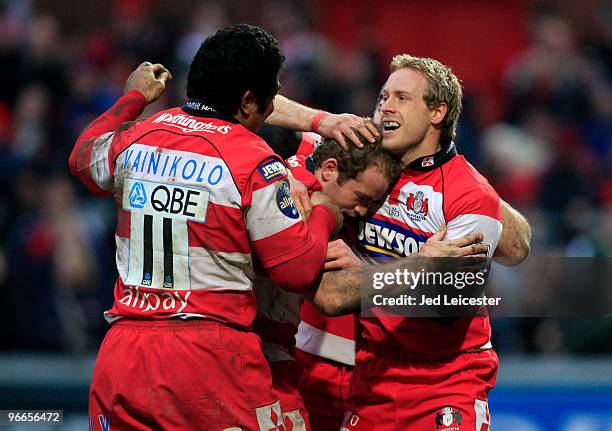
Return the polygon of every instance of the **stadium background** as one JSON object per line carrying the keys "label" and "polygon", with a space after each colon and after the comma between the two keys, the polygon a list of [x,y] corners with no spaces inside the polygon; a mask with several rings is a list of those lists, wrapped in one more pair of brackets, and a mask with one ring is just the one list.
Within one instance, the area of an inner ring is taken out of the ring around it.
{"label": "stadium background", "polygon": [[[163,62],[176,76],[163,98],[146,110],[151,112],[183,102],[185,69],[203,38],[228,23],[245,22],[262,25],[279,39],[287,58],[281,93],[305,103],[332,111],[370,115],[392,54],[401,52],[434,57],[451,66],[463,82],[466,94],[457,142],[459,150],[488,177],[502,196],[528,216],[533,228],[532,254],[538,256],[608,256],[612,255],[612,3],[598,0],[524,1],[448,0],[433,2],[378,0],[220,2],[120,0],[106,2],[58,0],[6,0],[0,3],[0,288],[2,299],[0,350],[0,408],[54,408],[66,410],[65,430],[85,428],[86,392],[95,353],[106,328],[101,312],[110,306],[115,275],[113,249],[113,202],[92,198],[67,174],[67,157],[78,132],[120,94],[124,78],[141,61]],[[495,430],[532,431],[612,431],[612,319],[588,318],[505,318],[494,321],[494,344],[501,358],[499,382],[490,399]]]}

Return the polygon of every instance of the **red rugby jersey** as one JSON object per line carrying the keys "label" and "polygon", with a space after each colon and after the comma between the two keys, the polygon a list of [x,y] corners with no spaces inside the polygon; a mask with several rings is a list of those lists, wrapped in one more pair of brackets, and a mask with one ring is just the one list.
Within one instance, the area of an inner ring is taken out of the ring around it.
{"label": "red rugby jersey", "polygon": [[[254,276],[253,260],[255,256],[267,270],[275,269],[313,249],[315,236],[301,219],[291,201],[285,165],[262,140],[231,117],[220,114],[200,102],[190,102],[182,108],[175,108],[160,112],[148,119],[116,130],[118,120],[134,119],[144,108],[144,97],[134,90],[122,97],[109,111],[92,123],[78,140],[70,160],[71,169],[94,193],[114,196],[118,217],[116,232],[118,278],[114,290],[114,306],[104,314],[109,322],[122,317],[145,319],[204,317],[248,328],[257,312],[252,288]],[[317,206],[317,218],[324,221],[319,237],[329,235],[333,228],[331,211]],[[314,277],[322,268],[325,250],[316,268],[308,268]],[[99,136],[90,133],[92,128],[111,130]]]}
{"label": "red rugby jersey", "polygon": [[[364,256],[385,259],[397,258],[416,253],[425,241],[444,223],[448,227],[445,239],[452,239],[477,231],[484,233],[484,243],[489,245],[489,256],[493,255],[502,230],[501,215],[498,195],[485,178],[457,152],[452,142],[437,154],[417,159],[405,168],[382,206],[365,220],[360,222],[358,232],[358,249]],[[468,351],[490,348],[491,329],[488,317],[459,318],[451,322],[433,319],[382,316],[378,310],[373,308],[376,317],[360,319],[364,329],[364,335],[374,349],[381,348],[422,355],[443,356]]]}

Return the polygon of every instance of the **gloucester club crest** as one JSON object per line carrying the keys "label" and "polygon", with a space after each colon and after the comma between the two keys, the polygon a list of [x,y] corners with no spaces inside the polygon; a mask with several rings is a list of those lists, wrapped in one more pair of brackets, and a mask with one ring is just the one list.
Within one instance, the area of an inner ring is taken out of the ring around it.
{"label": "gloucester club crest", "polygon": [[411,219],[418,219],[414,221],[424,220],[428,215],[429,207],[428,198],[424,198],[424,194],[421,190],[415,193],[410,193],[407,199],[406,204],[407,209]]}
{"label": "gloucester club crest", "polygon": [[460,431],[461,424],[462,420],[462,416],[460,410],[456,408],[448,406],[441,409],[436,412],[435,422],[436,426],[436,430],[441,431]]}

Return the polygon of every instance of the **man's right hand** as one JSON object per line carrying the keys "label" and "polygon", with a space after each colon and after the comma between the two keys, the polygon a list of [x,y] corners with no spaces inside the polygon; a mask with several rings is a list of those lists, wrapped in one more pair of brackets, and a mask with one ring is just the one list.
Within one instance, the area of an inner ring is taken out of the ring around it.
{"label": "man's right hand", "polygon": [[488,245],[480,243],[484,240],[483,234],[478,232],[469,234],[459,238],[451,240],[443,240],[446,233],[446,225],[442,225],[434,235],[429,238],[419,251],[418,254],[425,257],[461,257],[465,256],[486,257],[488,252]]}
{"label": "man's right hand", "polygon": [[336,227],[334,231],[334,235],[338,233],[342,226],[343,222],[343,216],[341,211],[338,205],[327,195],[323,193],[319,192],[313,192],[310,197],[310,200],[313,207],[317,205],[324,205],[331,210],[335,217],[336,221]]}
{"label": "man's right hand", "polygon": [[351,114],[330,114],[323,118],[320,122],[316,132],[324,137],[336,140],[344,149],[348,151],[351,144],[360,148],[363,146],[355,132],[355,129],[370,142],[374,142],[376,138],[380,134],[376,126],[372,123],[370,119],[361,117]]}
{"label": "man's right hand", "polygon": [[172,78],[172,74],[161,64],[152,64],[149,62],[143,62],[132,72],[125,82],[124,94],[131,90],[136,90],[143,94],[146,100],[147,104],[154,102],[161,96],[165,89],[166,82]]}

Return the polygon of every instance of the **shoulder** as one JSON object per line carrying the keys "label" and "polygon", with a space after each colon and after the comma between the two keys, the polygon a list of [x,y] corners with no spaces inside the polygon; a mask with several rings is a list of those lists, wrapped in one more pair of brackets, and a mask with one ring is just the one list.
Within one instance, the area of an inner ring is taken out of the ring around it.
{"label": "shoulder", "polygon": [[441,167],[443,176],[444,186],[444,202],[446,217],[450,220],[458,216],[466,214],[475,214],[486,215],[497,219],[501,219],[498,194],[485,177],[481,174],[462,156],[458,155]]}

